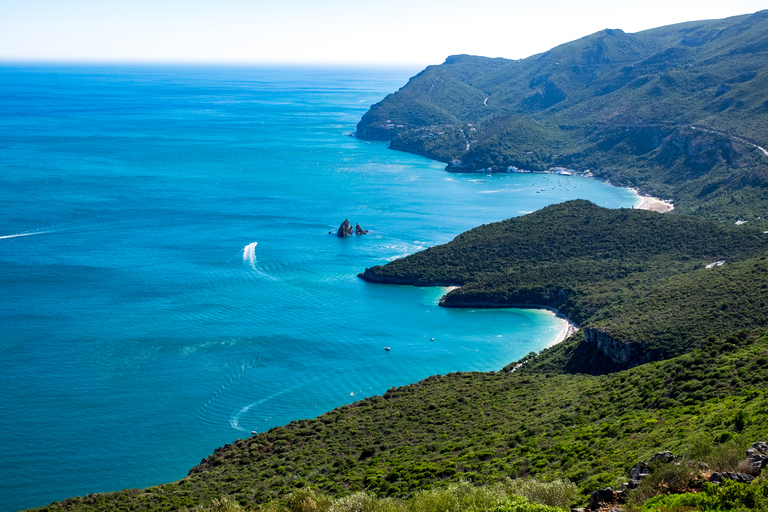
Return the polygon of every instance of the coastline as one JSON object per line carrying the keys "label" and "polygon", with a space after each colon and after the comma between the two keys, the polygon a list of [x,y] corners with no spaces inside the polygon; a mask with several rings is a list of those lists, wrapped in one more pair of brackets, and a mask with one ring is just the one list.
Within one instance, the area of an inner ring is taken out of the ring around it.
{"label": "coastline", "polygon": [[647,195],[643,195],[635,188],[628,188],[633,192],[639,196],[639,203],[633,207],[639,209],[653,211],[660,213],[666,213],[673,210],[674,206],[671,202],[663,200],[659,198]]}
{"label": "coastline", "polygon": [[[481,304],[454,306],[446,306],[443,301],[447,293],[461,287],[459,286],[445,286],[435,285],[447,291],[440,299],[438,305],[441,307],[454,307],[458,309],[515,309],[544,310],[549,312],[556,317],[564,321],[564,325],[555,338],[545,348],[549,348],[562,342],[580,330],[580,327],[570,319],[564,315],[556,308],[541,305],[525,304],[496,305],[492,304]],[[358,276],[362,278],[362,273]]]}
{"label": "coastline", "polygon": [[563,320],[564,320],[565,324],[562,329],[558,336],[547,348],[551,347],[560,343],[564,341],[574,334],[581,330],[579,326],[569,319],[555,310],[551,311],[556,315],[555,316]]}

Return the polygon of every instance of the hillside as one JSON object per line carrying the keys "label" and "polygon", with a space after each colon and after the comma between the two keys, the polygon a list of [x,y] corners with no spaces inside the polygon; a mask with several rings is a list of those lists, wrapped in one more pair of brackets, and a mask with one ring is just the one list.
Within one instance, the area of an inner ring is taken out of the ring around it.
{"label": "hillside", "polygon": [[726,337],[703,341],[702,348],[670,360],[599,377],[542,371],[533,367],[557,357],[554,350],[546,351],[516,373],[455,373],[430,378],[329,412],[313,420],[296,421],[216,450],[180,481],[142,490],[137,489],[72,498],[37,510],[49,512],[62,511],[174,510],[208,503],[217,496],[231,496],[244,505],[254,506],[307,486],[333,497],[364,489],[381,496],[403,496],[418,490],[440,487],[449,482],[491,483],[511,477],[566,478],[576,483],[582,493],[626,481],[628,472],[635,463],[662,449],[688,454],[694,451],[714,469],[733,469],[747,445],[768,435],[768,334],[740,331]]}
{"label": "hillside", "polygon": [[[764,252],[768,247],[768,234],[741,226],[727,226],[692,217],[664,215],[641,210],[611,210],[580,200],[548,207],[524,216],[482,226],[464,233],[447,243],[383,265],[367,269],[359,276],[371,282],[424,285],[444,284],[461,285],[442,300],[441,305],[451,307],[502,307],[519,306],[556,308],[564,315],[585,328],[588,343],[603,345],[600,349],[622,367],[681,354],[693,347],[693,341],[711,335],[720,335],[737,329],[768,326],[765,306],[768,296]],[[582,372],[602,372],[601,368],[591,364]],[[708,264],[725,260],[726,265],[705,269]]]}
{"label": "hillside", "polygon": [[391,148],[420,154],[447,163],[451,172],[506,172],[509,166],[540,172],[557,165],[591,173],[620,185],[637,187],[644,192],[674,201],[678,211],[719,220],[763,221],[768,215],[768,153],[755,146],[768,148],[768,133],[764,128],[768,119],[768,10],[749,15],[674,25],[631,34],[618,30],[605,30],[519,61],[462,55],[449,57],[443,64],[426,68],[398,91],[370,108],[357,126],[357,136],[364,139],[389,140]]}

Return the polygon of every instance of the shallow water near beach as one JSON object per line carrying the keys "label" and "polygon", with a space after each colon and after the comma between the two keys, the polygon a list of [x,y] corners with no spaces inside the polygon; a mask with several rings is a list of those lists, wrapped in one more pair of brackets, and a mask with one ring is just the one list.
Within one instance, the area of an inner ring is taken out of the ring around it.
{"label": "shallow water near beach", "polygon": [[[455,371],[494,370],[553,343],[565,324],[547,311],[442,309],[436,303],[445,290],[368,284],[355,276],[362,270],[452,239],[462,231],[569,199],[584,198],[607,207],[631,207],[639,201],[634,193],[593,180],[550,175],[459,175],[443,172],[444,165],[348,136],[369,106],[403,85],[416,70],[361,70],[266,68],[49,67],[0,67],[0,415],[2,464],[0,468],[0,510],[41,506],[70,496],[158,484],[178,479],[219,445],[298,419],[314,417],[334,408],[433,375]],[[343,239],[331,235],[346,217],[371,233]]]}

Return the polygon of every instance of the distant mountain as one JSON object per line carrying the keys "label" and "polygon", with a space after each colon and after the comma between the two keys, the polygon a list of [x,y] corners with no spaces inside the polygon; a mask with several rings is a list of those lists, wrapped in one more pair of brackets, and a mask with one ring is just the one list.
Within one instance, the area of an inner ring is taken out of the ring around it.
{"label": "distant mountain", "polygon": [[428,67],[397,92],[371,107],[357,126],[358,138],[390,141],[391,148],[419,154],[447,163],[451,172],[505,172],[510,166],[540,172],[555,166],[586,170],[620,185],[639,187],[642,191],[673,200],[681,212],[723,220],[762,220],[756,217],[768,217],[768,152],[768,101],[768,10],[749,15],[673,25],[631,34],[618,30],[605,30],[519,61],[462,55],[449,57],[443,64]]}

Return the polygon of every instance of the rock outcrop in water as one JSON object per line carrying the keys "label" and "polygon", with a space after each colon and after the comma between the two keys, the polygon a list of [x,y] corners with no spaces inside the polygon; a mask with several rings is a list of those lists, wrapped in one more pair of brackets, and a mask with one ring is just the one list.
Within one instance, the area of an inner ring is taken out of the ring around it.
{"label": "rock outcrop in water", "polygon": [[347,237],[353,235],[353,228],[351,227],[348,219],[345,219],[338,229],[337,234],[338,237]]}
{"label": "rock outcrop in water", "polygon": [[336,233],[338,237],[346,237],[354,235],[364,235],[369,233],[369,231],[362,228],[359,223],[355,223],[355,228],[353,229],[348,219],[345,219],[338,229]]}

